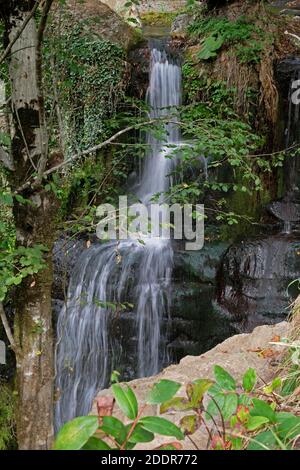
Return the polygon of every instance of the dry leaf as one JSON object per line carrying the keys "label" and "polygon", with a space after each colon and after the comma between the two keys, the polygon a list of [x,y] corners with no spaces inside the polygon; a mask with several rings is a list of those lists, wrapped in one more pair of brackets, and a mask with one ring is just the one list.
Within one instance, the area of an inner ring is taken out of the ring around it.
{"label": "dry leaf", "polygon": [[31,285],[30,283],[30,288],[32,288],[36,285],[36,281],[34,281],[36,280],[32,281]]}
{"label": "dry leaf", "polygon": [[86,247],[89,248],[90,248],[91,244],[91,242],[89,239],[86,243]]}
{"label": "dry leaf", "polygon": [[178,442],[174,441],[176,442],[172,442],[166,443],[160,446],[155,448],[154,450],[166,450],[167,447],[170,446],[174,447],[177,450],[182,450],[183,448],[182,444]]}
{"label": "dry leaf", "polygon": [[267,358],[272,357],[278,354],[277,352],[270,348],[263,350],[259,353],[259,356],[264,357],[262,358]]}
{"label": "dry leaf", "polygon": [[104,396],[102,397],[97,397],[95,401],[96,401],[97,411],[99,419],[99,423],[100,422],[102,417],[107,416],[111,416],[113,411],[115,400],[113,397],[108,396]]}
{"label": "dry leaf", "polygon": [[271,342],[279,342],[281,338],[280,337],[279,335],[275,335],[271,340]]}

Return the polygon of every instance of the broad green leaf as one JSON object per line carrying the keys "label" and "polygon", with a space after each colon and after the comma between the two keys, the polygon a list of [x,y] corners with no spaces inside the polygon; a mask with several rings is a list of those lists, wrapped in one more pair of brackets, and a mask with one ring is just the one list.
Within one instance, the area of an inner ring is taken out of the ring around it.
{"label": "broad green leaf", "polygon": [[217,383],[219,384],[222,389],[227,390],[233,391],[236,390],[236,382],[232,376],[225,370],[220,366],[216,365],[215,367],[214,365],[214,372]]}
{"label": "broad green leaf", "polygon": [[269,422],[269,419],[265,417],[261,416],[250,416],[248,421],[245,426],[249,431],[253,431],[261,427],[265,424]]}
{"label": "broad green leaf", "polygon": [[261,433],[252,438],[247,448],[247,450],[273,450],[277,448],[277,442],[275,437],[273,433],[269,430]]}
{"label": "broad green leaf", "polygon": [[86,442],[82,448],[84,450],[111,450],[111,447],[104,441],[96,437],[90,437],[88,441]]}
{"label": "broad green leaf", "polygon": [[144,428],[151,432],[167,436],[173,436],[180,440],[184,439],[184,436],[180,429],[173,423],[163,418],[159,417],[145,417],[140,420],[140,422]]}
{"label": "broad green leaf", "polygon": [[199,379],[187,385],[187,394],[190,400],[193,407],[198,407],[201,403],[203,400],[205,394],[212,386],[214,382],[212,380],[206,379]]}
{"label": "broad green leaf", "polygon": [[128,418],[133,420],[137,417],[138,411],[138,405],[136,397],[133,391],[130,387],[126,385],[122,388],[119,384],[113,384],[112,387],[113,392],[118,405],[123,412]]}
{"label": "broad green leaf", "polygon": [[255,398],[253,398],[252,402],[254,406],[251,410],[250,412],[251,416],[262,416],[268,418],[271,423],[275,423],[276,421],[276,414],[273,410],[270,405],[262,400]]}
{"label": "broad green leaf", "polygon": [[243,377],[243,387],[246,392],[251,392],[255,386],[256,385],[257,377],[256,372],[253,368],[249,368],[246,372]]}
{"label": "broad green leaf", "polygon": [[224,38],[220,35],[217,37],[213,37],[215,36],[211,35],[203,41],[202,49],[201,50],[198,54],[199,59],[206,60],[210,59],[211,58],[216,57],[216,51],[221,48],[224,42]]}
{"label": "broad green leaf", "polygon": [[196,415],[187,415],[182,418],[180,422],[180,426],[186,436],[187,435],[194,434],[200,426],[199,419]]}
{"label": "broad green leaf", "polygon": [[180,397],[175,397],[170,400],[163,403],[160,408],[160,413],[164,413],[168,411],[173,410],[182,411],[192,409],[192,405],[190,403],[186,398]]}
{"label": "broad green leaf", "polygon": [[278,421],[277,431],[280,438],[286,441],[290,441],[300,435],[300,417],[287,412],[276,413],[277,423]]}
{"label": "broad green leaf", "polygon": [[91,436],[94,434],[98,427],[98,417],[94,416],[85,416],[81,417],[78,417],[67,423],[63,425],[56,437],[54,446],[54,450],[77,450],[81,449]]}
{"label": "broad green leaf", "polygon": [[[136,443],[142,443],[151,442],[154,438],[155,437],[153,433],[143,428],[141,424],[137,424],[132,434],[129,439],[129,442]],[[129,433],[130,429],[131,429],[132,423],[131,423],[126,426],[127,434]]]}
{"label": "broad green leaf", "polygon": [[112,436],[117,439],[117,442],[122,443],[125,441],[127,434],[127,430],[124,424],[118,419],[112,416],[106,416],[102,418],[102,424],[99,428],[106,434]]}
{"label": "broad green leaf", "polygon": [[221,409],[222,414],[224,421],[226,421],[236,412],[238,404],[238,398],[237,394],[231,393],[226,395],[225,396],[224,403],[222,408]]}
{"label": "broad green leaf", "polygon": [[159,404],[165,402],[169,400],[174,396],[181,386],[181,384],[170,380],[164,379],[157,383],[156,383],[150,391],[145,401],[150,404]]}
{"label": "broad green leaf", "polygon": [[214,394],[212,399],[209,402],[207,408],[207,419],[211,419],[211,416],[216,416],[216,415],[220,416],[220,414],[222,411],[224,404],[225,400],[225,396],[222,392],[218,394]]}
{"label": "broad green leaf", "polygon": [[232,446],[231,450],[242,450],[243,446],[243,439],[241,438],[231,438],[231,442]]}

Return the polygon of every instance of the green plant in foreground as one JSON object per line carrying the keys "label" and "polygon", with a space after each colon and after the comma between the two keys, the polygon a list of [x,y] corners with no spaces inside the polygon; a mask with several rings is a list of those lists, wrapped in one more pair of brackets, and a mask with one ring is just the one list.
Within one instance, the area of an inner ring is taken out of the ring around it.
{"label": "green plant in foreground", "polygon": [[12,448],[15,447],[14,422],[14,397],[9,386],[6,384],[0,381],[0,450],[4,450],[8,448]]}
{"label": "green plant in foreground", "polygon": [[[197,440],[190,437],[201,427],[206,430],[208,436],[207,449],[218,450],[268,450],[273,449],[288,450],[296,448],[300,432],[300,417],[285,410],[281,404],[279,391],[282,387],[282,379],[276,378],[262,389],[256,389],[257,375],[254,369],[249,368],[244,375],[240,387],[232,376],[218,364],[214,368],[215,380],[207,379],[199,379],[187,384],[185,396],[175,396],[181,387],[179,383],[165,379],[155,384],[148,394],[143,405],[139,406],[134,392],[130,386],[115,384],[111,386],[116,402],[123,413],[130,421],[126,424],[112,415],[114,398],[102,397],[97,416],[78,417],[64,425],[57,435],[54,450],[107,450],[111,449],[130,450],[139,444],[152,442],[157,434],[177,439],[158,448],[160,449],[182,449],[181,441],[187,436],[197,448]],[[160,416],[143,416],[144,408],[148,405],[160,405],[160,414],[174,410],[184,413],[178,426]]]}

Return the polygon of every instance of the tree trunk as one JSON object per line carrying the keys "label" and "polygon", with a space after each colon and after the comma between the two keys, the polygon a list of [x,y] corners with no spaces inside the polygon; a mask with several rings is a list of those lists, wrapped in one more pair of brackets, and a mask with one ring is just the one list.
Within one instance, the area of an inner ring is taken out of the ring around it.
{"label": "tree trunk", "polygon": [[[23,197],[30,200],[32,204],[21,204],[16,201],[14,207],[14,214],[18,246],[31,247],[40,243],[50,250],[46,256],[46,268],[35,275],[24,280],[16,292],[14,337],[19,350],[17,354],[17,372],[16,383],[18,395],[17,414],[17,437],[19,449],[50,449],[53,441],[53,383],[54,375],[51,297],[52,277],[52,265],[51,254],[54,237],[54,227],[57,204],[52,192],[47,192],[41,187],[29,187],[22,193]],[[9,69],[12,92],[12,111],[13,119],[12,156],[15,169],[11,177],[11,186],[14,191],[26,182],[29,176],[37,170],[47,151],[46,132],[43,120],[43,104],[39,87],[40,77],[36,23],[33,17],[12,47],[9,63]],[[29,1],[11,1],[6,22],[6,30],[8,41],[12,40],[35,2]]]}

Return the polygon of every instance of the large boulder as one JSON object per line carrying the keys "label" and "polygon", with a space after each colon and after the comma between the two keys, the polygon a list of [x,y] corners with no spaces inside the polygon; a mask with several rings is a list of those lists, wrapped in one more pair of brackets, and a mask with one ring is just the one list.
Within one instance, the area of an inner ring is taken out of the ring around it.
{"label": "large boulder", "polygon": [[86,25],[87,31],[102,39],[105,39],[117,44],[127,49],[136,39],[136,34],[134,30],[130,25],[106,4],[98,0],[67,0],[65,7],[67,12],[74,20],[74,24],[84,23]]}
{"label": "large boulder", "polygon": [[[258,385],[262,385],[272,379],[277,372],[280,355],[282,350],[280,346],[269,345],[270,341],[277,341],[281,338],[286,337],[288,333],[288,325],[285,321],[277,325],[257,327],[252,334],[244,334],[233,336],[206,353],[199,356],[188,356],[181,360],[179,364],[170,366],[156,376],[135,380],[129,383],[137,396],[139,404],[143,405],[146,396],[150,388],[161,379],[175,380],[183,385],[178,394],[184,395],[185,386],[191,381],[201,378],[213,378],[213,367],[217,364],[226,369],[240,382],[243,375],[249,367],[255,368],[258,378]],[[191,437],[200,449],[205,449],[208,437],[203,426]],[[171,441],[170,437],[157,436],[154,441],[148,444],[141,444],[137,447],[143,449],[152,449]],[[184,413],[172,410],[162,416],[178,424]],[[155,405],[146,405],[142,415],[159,415],[159,407]],[[183,442],[183,449],[196,450],[187,437]],[[124,416],[117,406],[113,415],[124,421]],[[98,396],[112,396],[111,388],[99,392]],[[91,413],[97,415],[96,403],[94,403]],[[268,351],[268,354],[263,354],[263,351]]]}

